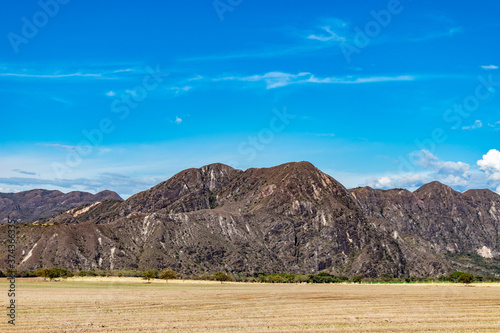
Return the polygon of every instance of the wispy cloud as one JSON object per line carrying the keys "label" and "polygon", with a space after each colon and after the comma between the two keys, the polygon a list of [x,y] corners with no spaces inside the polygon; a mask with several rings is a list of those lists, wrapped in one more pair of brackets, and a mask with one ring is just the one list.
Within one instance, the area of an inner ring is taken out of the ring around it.
{"label": "wispy cloud", "polygon": [[46,70],[36,69],[17,68],[10,70],[7,68],[2,68],[4,71],[0,71],[0,78],[38,79],[59,79],[82,78],[105,79],[116,79],[124,75],[129,75],[137,71],[132,68],[115,69],[111,70],[103,69],[99,71],[90,69],[84,70],[71,71],[71,69],[60,69],[51,72]]}
{"label": "wispy cloud", "polygon": [[80,150],[86,150],[97,149],[97,153],[102,154],[107,153],[112,151],[112,149],[103,147],[97,147],[91,148],[91,146],[80,146],[66,145],[60,144],[54,143],[56,144],[48,143],[38,143],[37,145],[46,147],[55,148],[62,150],[66,152],[74,152]]}
{"label": "wispy cloud", "polygon": [[467,126],[463,126],[462,129],[465,130],[472,130],[482,128],[483,126],[482,122],[480,120],[476,120],[473,125]]}
{"label": "wispy cloud", "polygon": [[30,78],[60,78],[81,77],[85,77],[102,78],[102,74],[98,73],[78,73],[56,74],[38,74],[16,73],[0,73],[0,77],[9,77]]}
{"label": "wispy cloud", "polygon": [[[290,35],[290,30],[299,31],[291,35],[300,37],[287,44],[277,46],[273,44],[268,45],[256,50],[243,50],[233,53],[215,54],[178,59],[181,61],[220,61],[253,58],[273,58],[291,55],[296,56],[300,54],[319,52],[323,52],[326,48],[335,49],[337,54],[343,53],[339,47],[339,43],[348,43],[352,45],[356,45],[355,41],[358,34],[357,28],[363,30],[366,23],[356,26],[350,22],[333,17],[322,19],[322,21],[314,27],[307,29],[287,29],[287,34]],[[444,16],[429,15],[425,20],[425,25],[420,22],[421,30],[416,32],[399,34],[392,32],[388,32],[379,37],[371,39],[371,45],[377,44],[398,43],[418,43],[447,38],[452,38],[463,31],[463,28],[459,26],[451,19]],[[284,35],[277,36],[276,40],[283,39]],[[427,26],[433,27],[430,30]]]}
{"label": "wispy cloud", "polygon": [[31,172],[18,169],[15,169],[13,170],[12,171],[22,174],[29,175],[36,175],[36,173],[35,172]]}
{"label": "wispy cloud", "polygon": [[175,87],[170,87],[166,89],[174,93],[176,95],[182,93],[187,92],[192,89],[192,86],[184,86],[180,87],[174,86]]}
{"label": "wispy cloud", "polygon": [[494,70],[498,69],[498,66],[494,65],[485,65],[481,66],[482,69],[489,70]]}
{"label": "wispy cloud", "polygon": [[175,122],[178,126],[179,125],[181,124],[183,120],[181,118],[177,117],[176,116]]}
{"label": "wispy cloud", "polygon": [[318,40],[323,42],[332,41],[344,41],[347,39],[344,37],[340,37],[337,33],[333,32],[329,26],[328,26],[321,28],[328,34],[326,35],[320,35],[312,34],[307,37],[309,39]]}
{"label": "wispy cloud", "polygon": [[38,143],[38,145],[47,147],[51,147],[61,149],[67,151],[74,151],[78,148],[75,146],[58,144],[42,143]]}
{"label": "wispy cloud", "polygon": [[294,74],[279,72],[270,72],[262,75],[240,76],[230,76],[213,79],[213,81],[228,81],[265,82],[267,89],[270,89],[287,86],[293,84],[304,84],[308,83],[325,84],[357,84],[382,82],[403,81],[412,81],[416,79],[416,77],[410,75],[390,76],[354,77],[356,76],[334,77],[329,77],[321,78],[315,77],[312,73],[304,72]]}
{"label": "wispy cloud", "polygon": [[431,176],[449,185],[466,185],[471,175],[470,170],[470,165],[463,162],[443,161],[439,159],[427,150],[421,150],[416,156],[416,163],[435,172]]}
{"label": "wispy cloud", "polygon": [[500,129],[500,121],[498,121],[492,124],[489,123],[488,126],[496,129],[496,130]]}

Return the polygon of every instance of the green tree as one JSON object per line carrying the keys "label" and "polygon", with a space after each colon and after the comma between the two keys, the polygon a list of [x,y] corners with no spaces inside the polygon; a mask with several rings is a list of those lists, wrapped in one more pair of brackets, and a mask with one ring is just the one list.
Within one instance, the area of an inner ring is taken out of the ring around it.
{"label": "green tree", "polygon": [[380,274],[380,280],[383,282],[389,282],[393,280],[393,277],[390,276],[386,274],[382,274],[381,276]]}
{"label": "green tree", "polygon": [[143,279],[148,281],[148,283],[149,283],[151,279],[155,279],[157,277],[157,273],[153,270],[147,270],[142,273],[142,277]]}
{"label": "green tree", "polygon": [[176,273],[171,269],[166,269],[161,272],[159,276],[160,279],[165,279],[167,283],[169,279],[177,279],[177,273]]}
{"label": "green tree", "polygon": [[462,283],[469,284],[473,282],[474,282],[475,278],[474,275],[473,275],[469,273],[463,273],[458,277],[457,281],[458,283]]}
{"label": "green tree", "polygon": [[457,282],[458,278],[463,274],[464,274],[464,272],[457,271],[453,272],[453,273],[449,275],[448,280],[452,282]]}
{"label": "green tree", "polygon": [[215,280],[220,281],[222,284],[225,281],[231,281],[233,280],[231,276],[225,272],[219,271],[215,273],[214,272],[214,276]]}
{"label": "green tree", "polygon": [[48,277],[51,280],[60,277],[66,278],[71,275],[72,276],[69,271],[65,269],[56,268],[52,268],[50,269],[41,269],[37,270],[36,275],[44,278],[45,281]]}
{"label": "green tree", "polygon": [[97,276],[97,274],[94,269],[90,269],[87,273],[87,276],[95,276],[93,277]]}
{"label": "green tree", "polygon": [[363,279],[363,275],[357,275],[352,278],[352,282],[357,283],[361,283],[362,279]]}
{"label": "green tree", "polygon": [[39,277],[43,277],[45,281],[46,280],[48,276],[48,269],[41,269],[37,270],[36,275]]}

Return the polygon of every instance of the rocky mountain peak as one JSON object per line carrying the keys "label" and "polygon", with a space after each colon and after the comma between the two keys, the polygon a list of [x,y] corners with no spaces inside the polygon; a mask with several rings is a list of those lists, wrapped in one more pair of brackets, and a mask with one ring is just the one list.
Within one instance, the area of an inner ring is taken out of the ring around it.
{"label": "rocky mountain peak", "polygon": [[460,194],[459,192],[455,191],[450,187],[438,181],[433,181],[428,183],[421,186],[421,187],[414,191],[414,193],[421,197],[427,196],[427,197],[439,194],[449,195],[452,194]]}

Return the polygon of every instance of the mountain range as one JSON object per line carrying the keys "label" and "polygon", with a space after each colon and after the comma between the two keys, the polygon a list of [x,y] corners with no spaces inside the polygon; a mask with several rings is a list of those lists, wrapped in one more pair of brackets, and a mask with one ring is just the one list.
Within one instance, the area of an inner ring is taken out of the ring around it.
{"label": "mountain range", "polygon": [[[380,190],[367,187],[349,189],[307,162],[293,162],[269,168],[254,168],[243,171],[219,163],[181,171],[168,180],[123,201],[113,192],[107,192],[84,206],[72,207],[50,218],[39,220],[53,212],[53,203],[40,199],[39,206],[47,207],[38,211],[34,204],[30,213],[22,216],[25,221],[37,221],[18,224],[16,255],[19,270],[55,267],[73,269],[128,269],[171,268],[183,274],[211,273],[220,270],[235,274],[274,273],[308,273],[327,272],[336,275],[363,275],[371,278],[385,273],[395,277],[416,276],[440,276],[458,269],[481,274],[499,276],[500,272],[500,195],[488,190],[471,190],[461,193],[439,182],[428,183],[413,192],[403,189]],[[0,225],[2,270],[7,256],[7,226]]]}
{"label": "mountain range", "polygon": [[15,193],[0,193],[0,221],[5,222],[8,217],[14,220],[22,222],[28,222],[43,218],[47,218],[72,208],[87,204],[108,200],[123,200],[117,193],[110,191],[103,191],[96,194],[95,195],[87,192],[74,191],[65,194],[57,190],[53,191],[38,189]]}

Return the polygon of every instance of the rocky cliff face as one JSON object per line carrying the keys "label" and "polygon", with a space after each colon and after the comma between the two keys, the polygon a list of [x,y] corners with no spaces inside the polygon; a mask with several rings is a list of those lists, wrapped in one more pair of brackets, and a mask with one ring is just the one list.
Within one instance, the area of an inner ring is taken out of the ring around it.
{"label": "rocky cliff face", "polygon": [[103,191],[94,195],[90,193],[77,191],[70,192],[65,194],[59,191],[52,191],[37,189],[15,193],[0,193],[0,221],[4,223],[9,216],[13,220],[19,220],[23,222],[33,221],[42,218],[47,218],[59,213],[75,207],[100,201],[111,200],[123,200],[117,193],[110,191]]}
{"label": "rocky cliff face", "polygon": [[[331,177],[323,173],[307,162],[285,164],[275,167],[242,171],[220,164],[182,171],[168,180],[123,202],[110,201],[70,210],[49,220],[45,226],[31,224],[19,226],[18,245],[19,270],[54,266],[74,269],[163,268],[169,267],[187,274],[212,273],[218,269],[235,273],[278,272],[311,273],[326,271],[336,274],[373,276],[384,274],[395,276],[437,276],[451,271],[455,264],[447,255],[473,252],[494,258],[499,256],[498,233],[500,196],[486,190],[472,190],[461,194],[439,183],[429,183],[413,193],[405,190],[375,190],[368,187],[348,190]],[[0,234],[6,234],[6,228],[0,228]]]}
{"label": "rocky cliff face", "polygon": [[449,187],[438,182],[432,182],[421,187],[413,193],[403,189],[377,190],[368,187],[352,189],[351,193],[360,205],[365,215],[369,218],[376,221],[386,233],[392,233],[393,237],[406,254],[406,259],[411,263],[408,267],[414,267],[426,255],[429,269],[429,274],[433,274],[432,270],[437,264],[436,260],[448,265],[453,264],[442,259],[445,255],[462,254],[476,254],[485,258],[496,258],[500,257],[499,236],[499,213],[496,209],[499,204],[500,196],[488,190],[470,190],[462,194],[453,190]]}

